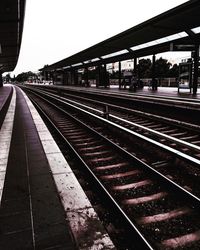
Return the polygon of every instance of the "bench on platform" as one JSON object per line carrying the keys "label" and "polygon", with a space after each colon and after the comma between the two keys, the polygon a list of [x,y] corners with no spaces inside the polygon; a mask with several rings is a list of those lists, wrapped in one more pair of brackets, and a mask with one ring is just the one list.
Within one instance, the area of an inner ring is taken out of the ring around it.
{"label": "bench on platform", "polygon": [[178,94],[180,91],[180,89],[189,89],[191,94],[191,87],[189,83],[187,82],[183,83],[178,83]]}

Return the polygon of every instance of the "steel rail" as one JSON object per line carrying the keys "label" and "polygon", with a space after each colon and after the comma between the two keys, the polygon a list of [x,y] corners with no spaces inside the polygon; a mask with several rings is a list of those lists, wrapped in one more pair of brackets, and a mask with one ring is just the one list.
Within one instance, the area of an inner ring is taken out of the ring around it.
{"label": "steel rail", "polygon": [[[128,94],[126,93],[120,93],[114,90],[112,92],[113,95],[123,97],[136,97],[141,98],[139,97],[144,97],[148,99],[153,99],[157,100],[157,99],[161,100],[161,101],[166,99],[166,101],[168,100],[171,102],[176,102],[182,104],[183,104],[183,100],[185,104],[196,104],[200,105],[200,101],[199,99],[185,98],[181,98],[177,96],[174,97],[160,94],[159,95],[155,94],[157,95],[150,94],[129,92]],[[72,87],[66,86],[68,87],[55,86],[51,86],[37,85],[38,88],[39,87],[43,89],[46,88],[52,89],[68,90],[77,92],[77,87],[76,89]],[[91,89],[93,90],[87,89],[87,93],[90,92],[91,94],[96,93],[100,94],[102,93],[106,95],[109,95],[108,91],[102,90],[100,92],[94,88]],[[78,89],[79,92],[85,92],[85,90],[83,89]],[[35,87],[36,85],[30,85]],[[176,100],[173,99],[176,98]]]}
{"label": "steel rail", "polygon": [[[144,237],[137,227],[136,227],[126,214],[121,208],[115,200],[110,194],[104,186],[99,180],[96,176],[91,170],[86,163],[78,153],[76,150],[60,131],[49,117],[40,107],[32,98],[30,98],[34,104],[40,111],[50,123],[57,132],[72,150],[81,162],[85,167],[92,177],[98,184],[106,195],[115,206],[117,209],[129,224],[132,228],[137,234],[139,238],[136,240],[139,240],[143,245],[141,246],[143,250],[144,249],[148,249],[152,250],[154,249],[150,244]],[[58,109],[66,114],[71,118],[77,122],[77,121],[83,125],[84,126],[91,130],[95,133],[102,137],[99,133],[89,127],[85,124],[75,118],[70,114],[64,110],[56,106],[56,105],[52,103],[50,104],[54,106],[54,108]],[[109,141],[108,139],[104,137],[107,141]],[[46,101],[49,103],[51,103],[47,100],[44,101]],[[42,97],[40,96],[39,96],[40,98]]]}
{"label": "steel rail", "polygon": [[[183,153],[179,151],[162,144],[151,139],[145,136],[141,135],[136,132],[132,131],[129,129],[125,128],[102,117],[100,117],[83,109],[82,109],[71,104],[63,101],[57,98],[53,98],[53,99],[71,107],[74,109],[86,114],[98,120],[102,121],[108,125],[112,125],[111,126],[119,129],[137,137],[141,139],[149,142],[154,145],[158,147],[166,150],[190,162],[192,162],[200,166],[200,160],[197,159],[186,155]],[[192,198],[195,202],[199,203],[200,202],[200,198],[191,193],[190,192],[171,180],[156,170],[147,164],[143,162],[135,156],[125,150],[119,146],[115,144],[113,144],[117,147],[121,150],[122,150],[134,159],[150,170],[150,171],[158,176],[163,179],[166,183],[170,183],[177,191],[182,192],[187,196],[185,197]],[[59,108],[54,103],[53,105],[58,108]],[[46,101],[50,103],[50,101],[46,100]],[[65,112],[67,111],[63,110],[61,111]],[[52,98],[51,96],[48,97]]]}
{"label": "steel rail", "polygon": [[[121,107],[110,103],[107,103],[92,99],[80,96],[78,96],[79,99],[95,103],[96,105],[96,103],[103,106],[107,105],[115,109],[115,108],[120,110],[129,112],[134,113],[137,115],[143,116],[143,117],[147,116],[147,117],[152,119],[152,117],[163,121],[167,123],[173,123],[177,126],[186,127],[189,129],[195,130],[199,132],[200,130],[200,126],[182,121],[179,121],[174,119],[161,116],[137,110],[130,109],[125,107]],[[60,94],[57,94],[49,93],[49,89],[47,90],[41,90],[45,93],[47,93],[56,97]],[[77,96],[72,95],[74,94],[65,93],[64,91],[64,95],[70,96],[73,98],[77,98]],[[55,92],[58,92],[59,88],[55,88]],[[61,99],[65,99],[65,97],[60,96]],[[26,87],[31,89],[31,87],[27,87],[26,85]],[[44,89],[43,87],[42,89]],[[70,101],[72,101],[71,99]],[[92,95],[92,92],[91,93]]]}
{"label": "steel rail", "polygon": [[[174,119],[161,116],[145,112],[137,110],[130,109],[125,107],[121,107],[110,103],[100,102],[102,101],[94,100],[92,99],[79,96],[78,96],[79,99],[91,102],[96,103],[103,106],[107,105],[108,106],[112,108],[121,110],[123,112],[128,112],[133,113],[137,115],[145,117],[145,116],[152,119],[153,118],[158,119],[156,120],[161,120],[167,123],[173,123],[177,126],[186,127],[189,129],[191,129],[195,130],[199,132],[200,130],[200,126],[193,124],[188,123],[183,121],[179,121]],[[77,96],[75,96],[71,94],[65,93],[65,95],[70,96],[73,98],[77,98]],[[58,95],[54,94],[50,93],[53,95],[57,96]],[[64,99],[62,96],[61,99]]]}
{"label": "steel rail", "polygon": [[[181,108],[186,108],[190,109],[191,108],[187,105],[193,106],[191,107],[196,108],[199,110],[200,106],[200,102],[198,99],[192,100],[194,99],[189,99],[186,101],[182,99],[178,100],[174,100],[174,98],[169,96],[163,96],[147,95],[135,93],[128,93],[130,94],[124,93],[117,93],[116,91],[112,91],[112,97],[120,98],[123,97],[127,97],[126,99],[134,101],[141,101],[141,99],[145,102],[158,104],[167,105],[173,106]],[[91,92],[90,90],[86,92],[90,92],[90,94],[97,95],[104,94],[104,96],[111,96],[108,92],[108,91],[101,90],[101,92],[100,92],[93,88]],[[71,91],[78,91],[71,88],[67,88]],[[63,90],[68,89],[66,88],[62,88],[58,87]],[[59,88],[54,86],[53,88],[57,89]],[[85,91],[79,90],[80,92],[84,92]],[[175,98],[178,99],[178,97]],[[171,104],[175,103],[174,104],[174,105]]]}
{"label": "steel rail", "polygon": [[[152,100],[153,99],[163,102],[175,103],[183,105],[183,102],[186,105],[190,104],[189,105],[193,106],[197,105],[200,109],[200,100],[196,99],[183,99],[176,97],[176,100],[174,100],[174,97],[173,97],[162,95],[158,96],[160,95],[154,96],[156,95],[149,95],[134,93],[134,92],[130,94],[123,93],[123,95],[120,93],[114,92],[114,91],[111,93],[117,96],[133,97],[139,99],[141,99],[141,97],[148,100],[148,99]],[[102,91],[100,92],[107,95],[108,95],[108,92]],[[97,92],[96,90],[93,92]],[[178,99],[180,100],[177,100]]]}
{"label": "steel rail", "polygon": [[[152,129],[146,127],[133,122],[127,120],[119,117],[115,115],[109,114],[109,117],[111,117],[117,120],[122,121],[126,123],[142,129],[146,131],[150,132],[155,135],[157,135],[173,142],[175,142],[179,144],[180,145],[186,146],[190,148],[199,152],[200,152],[200,146],[195,145],[172,136],[170,136]],[[81,104],[75,101],[71,100],[66,100],[68,101],[80,106],[81,106],[97,113],[97,112],[102,115],[104,114],[104,112],[88,106],[84,104]],[[200,128],[199,125],[198,128]]]}
{"label": "steel rail", "polygon": [[[128,124],[152,133],[153,134],[161,137],[176,143],[182,146],[188,147],[199,152],[200,152],[200,146],[195,145],[177,138],[173,137],[157,131],[143,126],[138,124],[124,119],[114,115],[110,114],[109,113],[109,117],[111,117],[117,120],[122,121]],[[149,140],[149,142],[153,143],[159,146],[159,148],[162,144],[164,146],[163,148],[169,151],[184,157],[190,160],[194,163],[200,164],[200,160],[181,152],[182,151],[177,150],[165,145],[158,142],[145,136],[141,138],[148,138]],[[64,99],[64,100],[85,108],[101,115],[105,114],[104,113],[104,112],[99,110],[77,102],[72,100],[68,100]],[[134,135],[138,136],[139,134],[138,133],[133,131]],[[53,94],[56,97],[54,98],[58,98],[57,96]]]}

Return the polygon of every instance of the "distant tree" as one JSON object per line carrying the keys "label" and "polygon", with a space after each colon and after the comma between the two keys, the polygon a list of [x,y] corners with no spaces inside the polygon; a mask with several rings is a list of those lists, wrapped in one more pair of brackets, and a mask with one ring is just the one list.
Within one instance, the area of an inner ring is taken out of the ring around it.
{"label": "distant tree", "polygon": [[15,79],[16,81],[21,82],[27,81],[30,77],[36,77],[38,76],[34,73],[30,71],[26,72],[23,72],[17,75],[17,77]]}
{"label": "distant tree", "polygon": [[[155,61],[155,77],[161,79],[165,77],[178,77],[178,65],[176,64],[173,65],[167,60],[161,57]],[[143,78],[151,78],[152,76],[152,63],[150,59],[142,59],[140,60],[139,61],[139,65],[140,77]]]}
{"label": "distant tree", "polygon": [[3,78],[4,81],[8,82],[12,81],[12,78],[9,72],[8,74],[6,74]]}
{"label": "distant tree", "polygon": [[173,77],[177,78],[179,74],[179,66],[177,64],[173,64],[173,66],[169,69],[168,76],[169,77]]}
{"label": "distant tree", "polygon": [[96,70],[92,69],[94,70],[88,70],[88,78],[91,79],[95,79],[96,77]]}
{"label": "distant tree", "polygon": [[152,64],[150,59],[140,59],[139,62],[139,66],[140,78],[150,78],[151,76],[151,66]]}
{"label": "distant tree", "polygon": [[116,71],[112,71],[110,74],[110,78],[114,79],[118,79],[119,77],[119,71],[118,70]]}
{"label": "distant tree", "polygon": [[161,79],[162,78],[167,77],[169,75],[169,71],[172,64],[165,59],[164,60],[161,56],[160,58],[156,60],[155,65],[155,76]]}

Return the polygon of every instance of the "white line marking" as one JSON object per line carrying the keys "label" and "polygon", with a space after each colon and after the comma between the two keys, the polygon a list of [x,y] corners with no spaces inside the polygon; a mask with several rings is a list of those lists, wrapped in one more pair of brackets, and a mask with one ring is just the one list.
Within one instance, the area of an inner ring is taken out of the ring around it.
{"label": "white line marking", "polygon": [[1,202],[3,191],[4,184],[7,166],[9,153],[10,149],[10,145],[12,136],[13,127],[15,111],[16,103],[16,92],[14,88],[13,87],[13,92],[11,101],[6,115],[0,131],[0,166],[1,176],[2,176],[0,180],[0,205],[1,203]]}

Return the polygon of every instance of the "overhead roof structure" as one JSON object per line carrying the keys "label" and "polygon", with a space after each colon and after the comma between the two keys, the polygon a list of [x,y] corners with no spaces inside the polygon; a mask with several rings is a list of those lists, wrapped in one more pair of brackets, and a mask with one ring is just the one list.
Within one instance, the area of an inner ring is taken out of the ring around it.
{"label": "overhead roof structure", "polygon": [[89,66],[106,63],[124,60],[135,57],[139,57],[163,52],[171,50],[192,50],[192,47],[183,45],[192,45],[200,40],[200,20],[199,16],[200,10],[200,0],[190,0],[185,3],[146,21],[127,30],[101,42],[80,52],[46,67],[42,70],[47,70],[66,69],[71,67],[80,68],[85,66]]}
{"label": "overhead roof structure", "polygon": [[25,6],[26,0],[1,0],[0,3],[0,71],[1,73],[9,71],[13,71],[17,63],[18,58],[19,54],[22,36],[23,26],[24,20]]}

